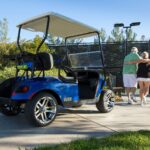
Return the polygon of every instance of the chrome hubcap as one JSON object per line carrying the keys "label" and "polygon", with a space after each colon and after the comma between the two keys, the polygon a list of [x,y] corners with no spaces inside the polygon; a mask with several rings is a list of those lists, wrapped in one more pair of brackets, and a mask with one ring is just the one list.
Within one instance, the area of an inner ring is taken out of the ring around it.
{"label": "chrome hubcap", "polygon": [[44,124],[49,123],[51,121],[52,121],[56,114],[57,108],[55,100],[53,98],[46,96],[48,97],[44,97],[39,100],[36,105],[34,111],[36,119],[40,122]]}
{"label": "chrome hubcap", "polygon": [[109,110],[113,108],[114,104],[113,95],[112,91],[107,91],[104,96],[104,106]]}

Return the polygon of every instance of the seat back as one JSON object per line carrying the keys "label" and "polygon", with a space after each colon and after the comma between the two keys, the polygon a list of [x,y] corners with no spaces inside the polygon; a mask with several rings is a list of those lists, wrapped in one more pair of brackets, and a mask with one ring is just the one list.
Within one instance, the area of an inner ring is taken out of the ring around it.
{"label": "seat back", "polygon": [[50,54],[46,52],[39,52],[41,53],[37,53],[35,59],[36,59],[35,62],[35,70],[48,70],[53,68],[53,64],[54,64],[53,60],[53,56]]}
{"label": "seat back", "polygon": [[18,74],[19,70],[23,70],[27,72],[30,71],[32,72],[32,75],[34,75],[34,71],[43,71],[52,69],[53,67],[54,62],[53,61],[53,56],[50,54],[46,52],[41,52],[36,54],[28,53],[24,53],[19,61],[18,65],[17,66],[17,73],[16,77]]}

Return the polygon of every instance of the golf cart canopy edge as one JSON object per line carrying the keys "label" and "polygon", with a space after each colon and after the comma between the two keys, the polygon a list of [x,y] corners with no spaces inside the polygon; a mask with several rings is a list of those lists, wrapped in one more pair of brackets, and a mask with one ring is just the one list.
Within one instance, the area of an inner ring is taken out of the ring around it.
{"label": "golf cart canopy edge", "polygon": [[48,15],[50,19],[49,30],[48,28],[48,33],[54,36],[62,37],[63,38],[72,37],[80,35],[79,37],[88,37],[94,35],[99,32],[98,30],[94,28],[84,24],[77,21],[64,16],[57,13],[51,12],[49,12],[42,15],[37,16],[23,22],[16,26],[19,27],[21,26],[22,29],[24,29],[35,32],[45,32],[46,22],[47,24],[47,19]]}

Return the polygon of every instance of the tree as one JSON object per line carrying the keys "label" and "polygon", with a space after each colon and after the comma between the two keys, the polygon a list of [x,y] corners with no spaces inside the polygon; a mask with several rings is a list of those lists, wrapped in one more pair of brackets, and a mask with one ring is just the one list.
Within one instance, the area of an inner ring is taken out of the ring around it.
{"label": "tree", "polygon": [[119,30],[121,29],[118,27],[114,27],[114,28],[111,32],[112,37],[110,38],[112,38],[114,42],[120,42],[124,40],[123,30]]}
{"label": "tree", "polygon": [[0,43],[0,69],[5,69],[3,68],[7,65],[9,65],[13,63],[11,62],[7,59],[4,58],[4,55],[13,55],[17,53],[18,51],[17,46],[16,48],[16,43],[14,42],[10,43]]}
{"label": "tree", "polygon": [[[36,51],[38,47],[43,39],[38,35],[37,34],[33,40],[28,40],[24,39],[20,41],[21,48],[23,51],[27,51],[32,53],[36,53]],[[45,51],[50,52],[49,48],[48,48],[47,44],[43,43],[41,47],[40,46],[40,51]]]}
{"label": "tree", "polygon": [[[99,37],[100,35],[101,42],[105,42],[106,40],[106,36],[107,38],[106,32],[104,28],[101,28],[99,32]],[[94,43],[98,43],[98,37],[95,37],[94,39]]]}
{"label": "tree", "polygon": [[[35,47],[36,50],[43,39],[38,35],[36,35],[33,41],[33,43]],[[48,51],[49,50],[48,46],[44,43],[43,43],[40,49],[42,50],[40,51]]]}
{"label": "tree", "polygon": [[56,38],[49,34],[47,38],[48,43],[51,44],[55,44],[55,42]]}
{"label": "tree", "polygon": [[114,39],[110,36],[109,35],[106,42],[114,42]]}
{"label": "tree", "polygon": [[140,39],[141,41],[145,41],[145,37],[146,39],[145,35],[142,35]]}
{"label": "tree", "polygon": [[8,22],[6,18],[5,18],[1,21],[0,22],[0,41],[1,43],[5,43],[8,42],[8,36],[7,38],[8,34]]}
{"label": "tree", "polygon": [[107,37],[106,32],[104,28],[101,28],[99,34],[102,42],[105,42],[106,38]]}
{"label": "tree", "polygon": [[8,54],[9,52],[9,48],[11,47],[9,47],[7,41],[8,43],[8,36],[7,38],[8,34],[8,22],[6,18],[5,18],[1,21],[0,19],[0,65],[2,70],[3,66],[2,68],[3,64],[4,60],[3,62],[3,56],[4,54]]}
{"label": "tree", "polygon": [[129,41],[135,41],[136,39],[137,34],[133,32],[131,28],[127,30],[127,36],[128,34],[127,39]]}
{"label": "tree", "polygon": [[[124,30],[119,28],[120,27],[114,27],[114,28],[111,32],[111,37],[110,35],[109,40],[106,41],[108,41],[113,39],[113,42],[123,42],[126,38],[126,34],[125,36],[126,33],[124,33]],[[135,41],[136,39],[137,34],[133,32],[133,31],[130,27],[127,31],[127,39],[129,41]]]}

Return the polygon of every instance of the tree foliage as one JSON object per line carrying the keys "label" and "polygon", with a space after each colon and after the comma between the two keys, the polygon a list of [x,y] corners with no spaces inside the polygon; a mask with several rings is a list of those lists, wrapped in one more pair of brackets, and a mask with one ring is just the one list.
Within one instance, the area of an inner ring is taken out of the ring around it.
{"label": "tree foliage", "polygon": [[145,41],[145,37],[146,39],[145,35],[142,35],[140,39],[141,41]]}
{"label": "tree foliage", "polygon": [[128,31],[124,33],[123,29],[121,29],[118,27],[114,27],[114,28],[111,33],[113,41],[114,42],[124,42],[122,41],[126,40],[126,37],[128,41],[135,41],[136,39],[137,34],[133,32],[134,31],[130,28],[126,30]]}
{"label": "tree foliage", "polygon": [[3,18],[2,22],[0,19],[0,43],[4,43],[8,42],[8,22],[6,18]]}
{"label": "tree foliage", "polygon": [[106,32],[104,28],[101,28],[99,34],[102,42],[105,42],[107,37]]}
{"label": "tree foliage", "polygon": [[119,30],[121,29],[119,27],[115,27],[111,32],[111,37],[112,35],[113,42],[120,42],[124,40],[123,30]]}
{"label": "tree foliage", "polygon": [[109,35],[106,42],[114,42],[114,39],[110,36]]}
{"label": "tree foliage", "polygon": [[133,30],[131,28],[127,30],[127,37],[128,41],[135,41],[137,36],[137,34],[133,32]]}
{"label": "tree foliage", "polygon": [[[4,60],[6,59],[2,56],[7,55],[14,55],[20,52],[20,51],[17,46],[15,42],[10,43],[11,42],[7,43],[0,43],[0,65],[1,69],[5,67],[7,63],[8,66],[8,60]],[[33,40],[25,40],[25,39],[20,41],[20,45],[22,50],[25,51],[32,53],[36,53],[36,49],[37,49],[42,40],[42,38],[41,37],[37,35]],[[54,50],[50,50],[48,46],[46,45],[48,44],[43,43],[40,49],[40,51],[46,51],[50,53],[54,52],[52,51]]]}
{"label": "tree foliage", "polygon": [[[106,32],[104,28],[101,28],[99,32],[99,37],[100,35],[101,42],[105,42],[107,37]],[[98,41],[98,37],[95,37],[94,42],[95,43],[99,42]]]}

